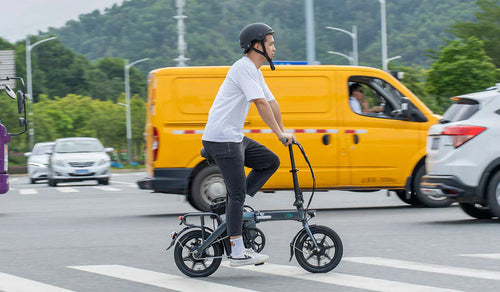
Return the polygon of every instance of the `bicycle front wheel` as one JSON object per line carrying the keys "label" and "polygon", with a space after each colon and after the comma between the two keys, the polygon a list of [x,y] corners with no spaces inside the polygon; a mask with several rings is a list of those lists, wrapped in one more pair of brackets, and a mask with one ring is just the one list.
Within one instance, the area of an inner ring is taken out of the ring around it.
{"label": "bicycle front wheel", "polygon": [[317,250],[311,238],[307,232],[302,232],[296,242],[295,249],[295,254],[297,261],[301,267],[310,272],[315,273],[325,273],[334,269],[340,262],[343,252],[343,246],[340,238],[335,231],[325,226],[311,226],[310,230],[319,247]]}

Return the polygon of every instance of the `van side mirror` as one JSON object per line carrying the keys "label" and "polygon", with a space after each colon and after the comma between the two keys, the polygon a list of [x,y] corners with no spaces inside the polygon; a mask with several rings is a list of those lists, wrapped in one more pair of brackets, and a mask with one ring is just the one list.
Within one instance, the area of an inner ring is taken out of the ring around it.
{"label": "van side mirror", "polygon": [[6,85],[2,85],[4,86],[4,90],[10,98],[14,99],[16,98],[16,94],[15,93],[10,86],[5,84]]}
{"label": "van side mirror", "polygon": [[106,148],[105,147],[105,152],[108,153],[110,153],[114,151],[114,148],[110,147]]}
{"label": "van side mirror", "polygon": [[401,113],[404,118],[408,117],[409,113],[409,102],[408,98],[404,97],[402,102],[401,105]]}
{"label": "van side mirror", "polygon": [[19,114],[23,113],[25,101],[25,98],[23,92],[19,90],[18,92],[17,90],[17,98],[18,112]]}

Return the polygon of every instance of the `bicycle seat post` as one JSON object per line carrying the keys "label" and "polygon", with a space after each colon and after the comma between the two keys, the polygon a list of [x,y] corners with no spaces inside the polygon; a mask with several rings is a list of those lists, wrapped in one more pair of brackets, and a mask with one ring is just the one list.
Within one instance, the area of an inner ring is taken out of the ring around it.
{"label": "bicycle seat post", "polygon": [[291,172],[292,174],[293,182],[295,197],[295,201],[293,205],[299,210],[303,210],[303,198],[302,191],[300,190],[297,173],[299,171],[296,167],[295,162],[293,150],[293,144],[288,145],[290,157],[291,167],[290,173]]}

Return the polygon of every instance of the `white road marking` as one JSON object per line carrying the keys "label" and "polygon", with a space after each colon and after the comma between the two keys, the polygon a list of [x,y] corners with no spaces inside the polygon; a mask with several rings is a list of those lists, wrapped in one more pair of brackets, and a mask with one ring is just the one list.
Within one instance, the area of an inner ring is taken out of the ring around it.
{"label": "white road marking", "polygon": [[57,187],[59,188],[54,188],[58,191],[64,193],[69,193],[80,192],[80,191],[74,188],[70,187]]}
{"label": "white road marking", "polygon": [[108,186],[93,186],[93,188],[104,191],[120,191],[120,189],[115,188]]}
{"label": "white road marking", "polygon": [[122,184],[129,187],[133,187],[138,188],[138,185],[135,183],[123,182],[117,181],[113,181],[113,184]]}
{"label": "white road marking", "polygon": [[[285,265],[279,265],[267,263],[261,266],[246,266],[235,268],[281,276],[285,276],[297,278],[305,280],[356,288],[374,291],[398,292],[402,291],[409,292],[417,291],[448,292],[456,292],[460,290],[448,289],[423,285],[413,284],[387,280],[372,278],[341,273],[332,272],[320,274],[321,273],[314,274],[306,271],[298,267]],[[223,266],[229,267],[229,262],[222,262]]]}
{"label": "white road marking", "polygon": [[31,195],[36,194],[39,192],[35,189],[19,189],[19,194],[24,195]]}
{"label": "white road marking", "polygon": [[0,273],[0,290],[7,292],[37,292],[41,291],[48,292],[72,292],[69,290],[50,285],[19,277],[3,273]]}
{"label": "white road marking", "polygon": [[119,265],[91,265],[87,266],[68,266],[70,268],[97,274],[113,277],[126,280],[179,291],[195,292],[204,291],[235,291],[248,292],[256,290],[245,289],[227,285],[219,284],[201,280],[152,271]]}
{"label": "white road marking", "polygon": [[459,256],[472,257],[484,258],[491,259],[495,259],[500,260],[500,254],[459,254]]}
{"label": "white road marking", "polygon": [[420,271],[434,273],[446,274],[456,276],[460,276],[483,279],[494,280],[500,280],[500,272],[485,270],[455,267],[440,265],[400,260],[382,258],[378,257],[349,257],[341,259],[344,261],[373,265],[389,267],[403,269]]}

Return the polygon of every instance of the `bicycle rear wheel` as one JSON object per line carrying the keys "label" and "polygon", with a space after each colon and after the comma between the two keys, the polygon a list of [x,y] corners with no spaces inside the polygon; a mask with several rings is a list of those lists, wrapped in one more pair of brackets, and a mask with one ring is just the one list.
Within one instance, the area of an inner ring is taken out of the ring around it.
{"label": "bicycle rear wheel", "polygon": [[[222,260],[222,253],[223,250],[221,242],[213,242],[200,256],[195,256],[193,252],[196,248],[202,244],[203,240],[201,230],[192,230],[183,235],[176,244],[174,250],[174,259],[176,265],[181,272],[190,277],[207,277],[217,270]],[[209,232],[205,232],[206,237],[211,234]]]}
{"label": "bicycle rear wheel", "polygon": [[339,264],[342,257],[343,251],[342,241],[335,231],[325,226],[311,226],[310,230],[318,245],[319,250],[316,249],[311,238],[307,232],[302,232],[296,242],[295,249],[296,247],[295,256],[300,266],[306,270],[313,273],[325,273],[331,271]]}

